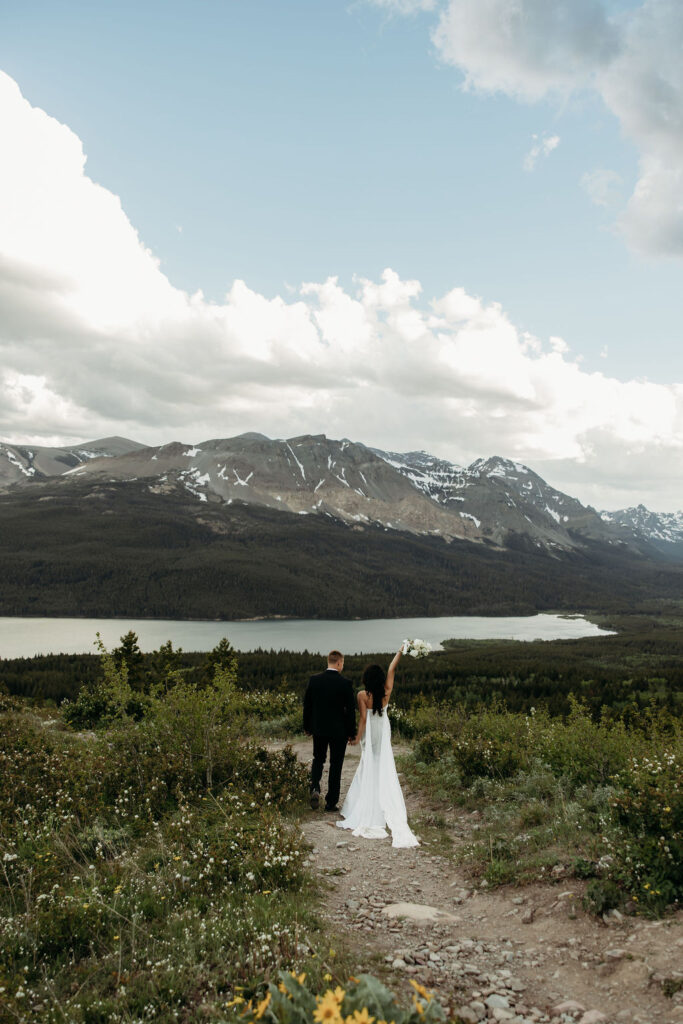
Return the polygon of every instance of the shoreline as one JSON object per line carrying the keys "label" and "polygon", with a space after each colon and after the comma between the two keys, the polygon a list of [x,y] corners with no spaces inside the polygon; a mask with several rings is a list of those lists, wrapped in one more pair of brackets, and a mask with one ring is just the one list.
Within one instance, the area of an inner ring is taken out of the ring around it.
{"label": "shoreline", "polygon": [[113,622],[118,621],[137,621],[155,623],[182,623],[231,624],[305,622],[328,623],[355,623],[403,621],[409,619],[427,619],[431,621],[456,618],[469,619],[503,619],[508,618],[531,619],[543,615],[551,615],[564,620],[584,619],[593,622],[593,617],[614,614],[601,610],[571,611],[552,609],[539,609],[532,612],[526,611],[466,612],[459,611],[455,613],[431,614],[420,612],[391,616],[356,616],[348,618],[338,618],[280,615],[263,615],[231,619],[195,617],[178,618],[132,614],[91,615],[22,613],[13,615],[0,614],[0,620],[91,621]]}

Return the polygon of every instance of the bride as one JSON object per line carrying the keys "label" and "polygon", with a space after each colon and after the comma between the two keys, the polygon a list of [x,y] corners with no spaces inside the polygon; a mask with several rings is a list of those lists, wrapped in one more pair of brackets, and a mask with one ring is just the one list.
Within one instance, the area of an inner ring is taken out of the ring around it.
{"label": "bride", "polygon": [[391,743],[391,732],[387,708],[393,688],[395,671],[402,654],[400,649],[392,660],[387,673],[377,664],[370,665],[365,669],[362,680],[364,687],[358,694],[360,717],[358,732],[352,743],[361,742],[361,759],[341,810],[344,821],[337,821],[337,827],[352,830],[354,836],[372,839],[387,837],[386,826],[392,831],[392,847],[413,847],[420,844],[408,825],[405,804],[396,769]]}

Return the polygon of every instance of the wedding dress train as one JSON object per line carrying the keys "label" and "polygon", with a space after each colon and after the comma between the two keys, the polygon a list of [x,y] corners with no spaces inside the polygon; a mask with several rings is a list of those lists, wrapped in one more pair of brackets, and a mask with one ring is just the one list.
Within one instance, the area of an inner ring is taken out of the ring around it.
{"label": "wedding dress train", "polygon": [[414,847],[420,844],[408,825],[405,804],[395,764],[391,743],[391,729],[386,708],[381,715],[376,715],[368,708],[364,738],[361,742],[361,759],[341,809],[344,820],[336,822],[337,827],[352,830],[354,836],[371,839],[387,838],[386,826],[392,831],[392,847]]}

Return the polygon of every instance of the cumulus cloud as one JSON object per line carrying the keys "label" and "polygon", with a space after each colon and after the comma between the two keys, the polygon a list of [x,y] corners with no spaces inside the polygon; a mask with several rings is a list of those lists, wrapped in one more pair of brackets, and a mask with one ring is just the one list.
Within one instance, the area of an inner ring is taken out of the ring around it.
{"label": "cumulus cloud", "polygon": [[608,478],[612,507],[622,494],[664,509],[679,501],[672,465],[680,465],[683,454],[683,389],[636,381],[621,381],[583,370],[562,338],[539,339],[517,329],[501,306],[456,287],[437,299],[425,298],[419,280],[404,280],[389,268],[376,280],[360,278],[345,288],[336,278],[305,283],[287,297],[262,295],[236,280],[220,303],[186,293],[169,282],[127,218],[117,197],[88,178],[82,144],[68,128],[28,104],[10,78],[0,75],[0,105],[4,119],[0,201],[0,438],[34,443],[79,440],[118,432],[155,444],[175,438],[192,441],[257,429],[276,437],[308,432],[350,437],[391,449],[421,447],[460,462],[495,453],[529,462],[542,473],[546,465],[556,486],[581,480],[572,490],[582,496]]}
{"label": "cumulus cloud", "polygon": [[618,32],[608,19],[601,0],[450,0],[433,35],[435,44],[443,60],[460,68],[465,73],[466,87],[484,91],[501,91],[528,101],[538,100],[551,91],[569,92],[580,84],[588,83],[599,68],[608,64],[618,50]]}
{"label": "cumulus cloud", "polygon": [[545,157],[549,156],[551,152],[557,148],[561,141],[559,135],[544,135],[540,137],[534,134],[532,146],[526,155],[523,162],[524,169],[530,172],[535,169],[539,157]]}
{"label": "cumulus cloud", "polygon": [[631,197],[616,223],[631,246],[653,254],[683,255],[683,7],[678,0],[646,0],[639,7],[618,12],[605,0],[449,0],[432,37],[441,59],[461,70],[466,88],[487,92],[502,92],[523,101],[534,102],[553,95],[564,98],[576,90],[593,90],[620,122],[624,134],[637,146],[640,154],[640,173]]}

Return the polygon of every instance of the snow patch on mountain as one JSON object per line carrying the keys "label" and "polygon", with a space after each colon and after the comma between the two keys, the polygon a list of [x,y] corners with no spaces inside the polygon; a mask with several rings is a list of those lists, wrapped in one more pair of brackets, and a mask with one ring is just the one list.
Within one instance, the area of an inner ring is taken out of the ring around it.
{"label": "snow patch on mountain", "polygon": [[647,541],[668,544],[683,544],[683,511],[668,513],[656,513],[641,505],[612,512],[604,510],[600,513],[602,520],[615,526],[625,531],[630,531]]}

